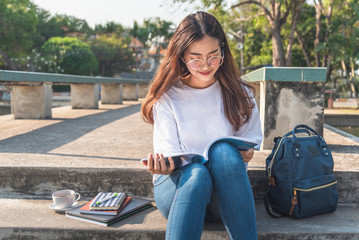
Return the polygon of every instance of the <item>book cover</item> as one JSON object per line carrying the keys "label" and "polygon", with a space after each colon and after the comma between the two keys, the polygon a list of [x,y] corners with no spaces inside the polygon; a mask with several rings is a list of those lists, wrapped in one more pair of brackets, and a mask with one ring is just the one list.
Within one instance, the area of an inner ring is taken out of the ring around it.
{"label": "book cover", "polygon": [[101,192],[97,194],[97,195],[91,202],[89,206],[91,210],[118,210],[123,203],[127,196],[127,194],[122,192],[121,193],[107,192]]}
{"label": "book cover", "polygon": [[131,201],[132,197],[127,197],[123,204],[122,205],[118,210],[92,210],[90,209],[90,205],[93,200],[90,201],[82,207],[80,208],[80,212],[83,214],[91,214],[108,215],[114,215],[114,216],[118,214],[123,210],[125,206],[127,206],[130,201]]}
{"label": "book cover", "polygon": [[[175,168],[179,167],[185,164],[185,163],[192,162],[200,163],[204,164],[208,159],[208,154],[210,149],[213,145],[214,143],[221,142],[226,142],[230,144],[236,148],[241,151],[249,150],[251,148],[255,148],[259,145],[251,139],[246,138],[242,137],[232,136],[226,136],[224,137],[216,138],[209,143],[203,153],[204,154],[190,153],[192,152],[174,153],[168,156],[164,156],[167,167],[169,164],[168,158],[172,156],[175,166]],[[140,160],[144,165],[147,165],[147,158],[144,158]]]}
{"label": "book cover", "polygon": [[65,210],[66,217],[68,217],[74,219],[92,223],[104,226],[108,226],[112,224],[128,217],[144,210],[148,208],[152,207],[151,201],[145,199],[133,197],[126,207],[117,215],[115,216],[108,215],[86,214],[82,214],[80,211],[80,207],[66,211]]}
{"label": "book cover", "polygon": [[116,218],[109,222],[104,222],[86,218],[79,216],[67,214],[66,213],[66,217],[77,220],[91,223],[103,226],[109,226],[126,218],[136,214],[149,208],[152,207],[152,204],[148,204],[124,215],[120,215],[122,216]]}

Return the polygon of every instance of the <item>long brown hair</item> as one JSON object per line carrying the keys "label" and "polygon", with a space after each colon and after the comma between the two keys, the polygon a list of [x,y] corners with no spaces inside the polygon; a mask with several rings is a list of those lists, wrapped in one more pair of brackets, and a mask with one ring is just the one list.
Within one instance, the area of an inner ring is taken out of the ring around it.
{"label": "long brown hair", "polygon": [[148,93],[142,105],[141,111],[143,119],[147,122],[153,124],[154,122],[152,109],[155,102],[178,81],[183,77],[189,74],[188,69],[181,59],[186,49],[194,42],[200,40],[206,35],[218,39],[221,46],[223,48],[224,58],[223,64],[220,66],[215,75],[221,86],[225,115],[235,130],[239,129],[241,125],[247,122],[251,116],[253,105],[247,92],[245,87],[251,88],[254,93],[254,88],[249,85],[240,78],[240,73],[231,53],[228,44],[225,34],[222,27],[216,18],[212,14],[200,11],[185,17],[179,25],[170,41],[166,54],[154,77]]}

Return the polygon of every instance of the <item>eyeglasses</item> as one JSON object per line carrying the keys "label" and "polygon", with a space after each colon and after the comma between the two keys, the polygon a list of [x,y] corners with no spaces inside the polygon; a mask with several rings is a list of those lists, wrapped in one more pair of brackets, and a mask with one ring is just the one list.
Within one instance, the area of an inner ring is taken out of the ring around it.
{"label": "eyeglasses", "polygon": [[[186,65],[190,68],[195,71],[199,70],[204,66],[205,62],[201,59],[194,59],[188,62],[187,62],[183,60]],[[220,66],[223,62],[223,57],[221,56],[213,56],[215,57],[208,58],[207,61],[207,65],[210,67],[216,67]]]}

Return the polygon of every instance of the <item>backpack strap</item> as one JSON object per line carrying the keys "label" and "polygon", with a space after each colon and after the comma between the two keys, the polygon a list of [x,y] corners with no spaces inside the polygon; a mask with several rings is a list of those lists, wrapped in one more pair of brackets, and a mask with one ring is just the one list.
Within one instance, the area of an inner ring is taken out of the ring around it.
{"label": "backpack strap", "polygon": [[269,191],[267,191],[264,195],[264,203],[265,209],[268,215],[274,218],[280,218],[285,216],[273,210],[270,205],[270,200]]}

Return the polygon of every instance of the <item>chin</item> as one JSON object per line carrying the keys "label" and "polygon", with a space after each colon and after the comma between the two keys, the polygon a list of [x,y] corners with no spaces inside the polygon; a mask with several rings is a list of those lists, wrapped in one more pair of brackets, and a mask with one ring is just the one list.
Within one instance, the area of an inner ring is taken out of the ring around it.
{"label": "chin", "polygon": [[202,77],[204,76],[200,76],[196,77],[201,81],[206,82],[212,81],[214,78],[214,76]]}

